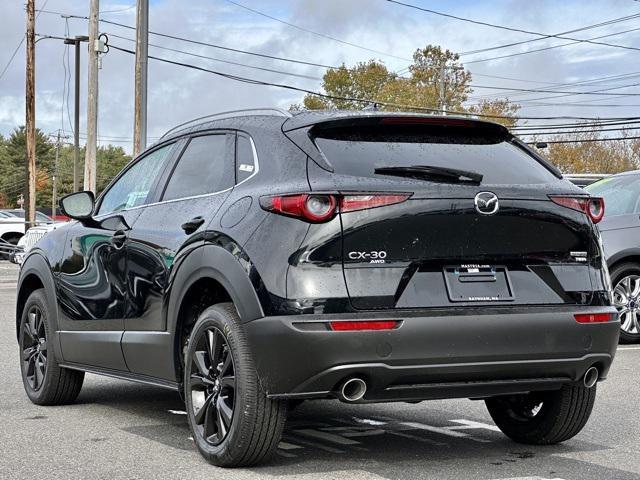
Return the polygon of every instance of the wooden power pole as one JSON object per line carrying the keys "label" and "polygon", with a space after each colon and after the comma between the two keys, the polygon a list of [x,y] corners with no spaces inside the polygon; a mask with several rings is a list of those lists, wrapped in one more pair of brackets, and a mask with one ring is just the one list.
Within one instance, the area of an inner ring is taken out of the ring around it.
{"label": "wooden power pole", "polygon": [[27,192],[25,205],[26,209],[25,216],[26,228],[35,225],[36,185],[36,140],[35,117],[35,0],[27,0],[26,10],[27,14],[26,41],[26,118],[25,122],[26,138],[26,168]]}
{"label": "wooden power pole", "polygon": [[137,0],[136,51],[135,76],[134,113],[134,129],[133,156],[135,157],[146,148],[147,126],[147,83],[148,61],[148,15],[149,7],[148,0]]}
{"label": "wooden power pole", "polygon": [[84,189],[96,193],[96,165],[97,143],[98,99],[98,72],[99,12],[99,0],[91,0],[90,4],[89,25],[88,81],[87,118],[87,134],[84,173]]}
{"label": "wooden power pole", "polygon": [[59,160],[60,142],[60,129],[57,133],[56,146],[55,159],[54,168],[52,176],[52,209],[51,216],[55,221],[57,206],[57,180]]}

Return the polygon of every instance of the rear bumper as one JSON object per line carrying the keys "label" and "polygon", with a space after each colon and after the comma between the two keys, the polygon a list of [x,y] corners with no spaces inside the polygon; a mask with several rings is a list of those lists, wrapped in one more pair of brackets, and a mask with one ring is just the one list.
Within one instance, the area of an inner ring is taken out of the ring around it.
{"label": "rear bumper", "polygon": [[[358,376],[367,382],[367,393],[362,401],[369,402],[488,396],[558,388],[563,384],[581,381],[588,367],[597,366],[602,380],[606,377],[617,347],[620,325],[618,321],[595,324],[578,324],[574,318],[574,313],[617,313],[610,307],[573,308],[557,307],[495,308],[482,313],[467,309],[434,312],[426,316],[424,311],[343,315],[313,315],[266,317],[244,324],[263,387],[271,398],[322,398],[333,395],[343,380]],[[326,321],[356,319],[401,319],[399,328],[389,331],[346,332],[329,330]]]}

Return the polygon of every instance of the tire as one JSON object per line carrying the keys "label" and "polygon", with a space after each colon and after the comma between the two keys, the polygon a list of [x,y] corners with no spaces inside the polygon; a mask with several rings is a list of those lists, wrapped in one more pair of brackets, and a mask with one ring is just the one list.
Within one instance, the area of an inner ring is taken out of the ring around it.
{"label": "tire", "polygon": [[559,390],[540,392],[532,392],[528,394],[490,398],[485,401],[488,410],[495,423],[506,436],[519,443],[535,445],[547,445],[560,443],[573,437],[581,431],[590,416],[596,396],[596,387],[588,388],[582,386],[566,385]]}
{"label": "tire", "polygon": [[251,466],[265,460],[274,452],[280,440],[286,417],[286,401],[269,400],[262,390],[249,347],[234,306],[228,302],[207,308],[200,316],[191,332],[185,356],[184,381],[184,393],[189,424],[196,446],[205,459],[216,466],[227,467]]}
{"label": "tire", "polygon": [[[614,290],[613,301],[620,314],[621,325],[620,338],[620,343],[636,343],[640,342],[640,265],[635,263],[624,263],[615,266],[610,273]],[[624,284],[627,279],[629,284]]]}
{"label": "tire", "polygon": [[[21,235],[13,234],[15,235],[9,235],[5,238],[3,238],[4,242],[6,242],[14,246],[16,246],[18,243],[21,237]],[[11,256],[11,253],[1,252],[0,253],[0,260],[9,260]]]}
{"label": "tire", "polygon": [[49,322],[49,315],[44,290],[40,289],[31,293],[25,304],[21,320],[19,334],[21,375],[26,393],[32,403],[39,405],[60,405],[72,403],[77,397],[80,392],[84,378],[84,372],[61,368],[57,362],[52,348],[47,345],[52,337],[52,332]]}

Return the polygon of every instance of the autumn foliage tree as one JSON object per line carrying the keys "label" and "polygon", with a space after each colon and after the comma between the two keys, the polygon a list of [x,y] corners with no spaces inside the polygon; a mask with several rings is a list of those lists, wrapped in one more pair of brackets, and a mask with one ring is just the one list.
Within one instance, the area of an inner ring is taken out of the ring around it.
{"label": "autumn foliage tree", "polygon": [[327,97],[309,94],[303,98],[303,108],[311,110],[325,109],[358,110],[370,106],[372,101],[378,103],[378,109],[386,111],[421,111],[425,109],[439,110],[442,106],[449,111],[470,112],[504,124],[509,127],[517,122],[516,114],[520,107],[507,99],[483,100],[477,105],[469,107],[464,106],[472,90],[470,86],[472,75],[461,63],[458,54],[434,45],[429,45],[422,49],[416,50],[413,55],[413,63],[408,68],[408,76],[402,76],[389,70],[382,62],[375,60],[359,63],[352,67],[342,66],[336,69],[330,69],[324,74],[322,88]]}

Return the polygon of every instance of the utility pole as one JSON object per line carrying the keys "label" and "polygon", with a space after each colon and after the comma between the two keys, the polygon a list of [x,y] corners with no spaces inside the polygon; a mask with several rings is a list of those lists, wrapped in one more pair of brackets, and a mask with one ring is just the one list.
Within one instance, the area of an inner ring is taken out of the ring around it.
{"label": "utility pole", "polygon": [[445,84],[446,62],[442,62],[440,66],[439,81],[439,107],[442,115],[446,115],[446,99]]}
{"label": "utility pole", "polygon": [[84,189],[95,193],[96,189],[96,164],[97,142],[98,98],[98,61],[99,39],[99,0],[91,0],[90,4],[89,25],[88,80],[87,121],[87,134],[84,173]]}
{"label": "utility pole", "polygon": [[35,118],[35,0],[27,0],[26,57],[26,117],[25,121],[26,137],[26,169],[27,191],[25,219],[25,227],[27,229],[35,224],[36,184],[36,141]]}
{"label": "utility pole", "polygon": [[74,45],[75,49],[75,69],[74,102],[74,150],[73,173],[73,192],[78,191],[78,176],[79,154],[79,127],[80,105],[80,64],[81,58],[80,43],[88,41],[89,37],[87,36],[77,36],[74,38],[66,38],[63,43],[70,45]]}
{"label": "utility pole", "polygon": [[134,129],[133,156],[135,157],[146,148],[147,126],[147,86],[148,64],[148,17],[149,7],[148,0],[137,0],[136,48],[135,79],[134,110]]}
{"label": "utility pole", "polygon": [[59,159],[60,141],[60,130],[58,130],[57,136],[54,169],[52,177],[52,217],[55,221],[56,214],[57,200],[57,179]]}

